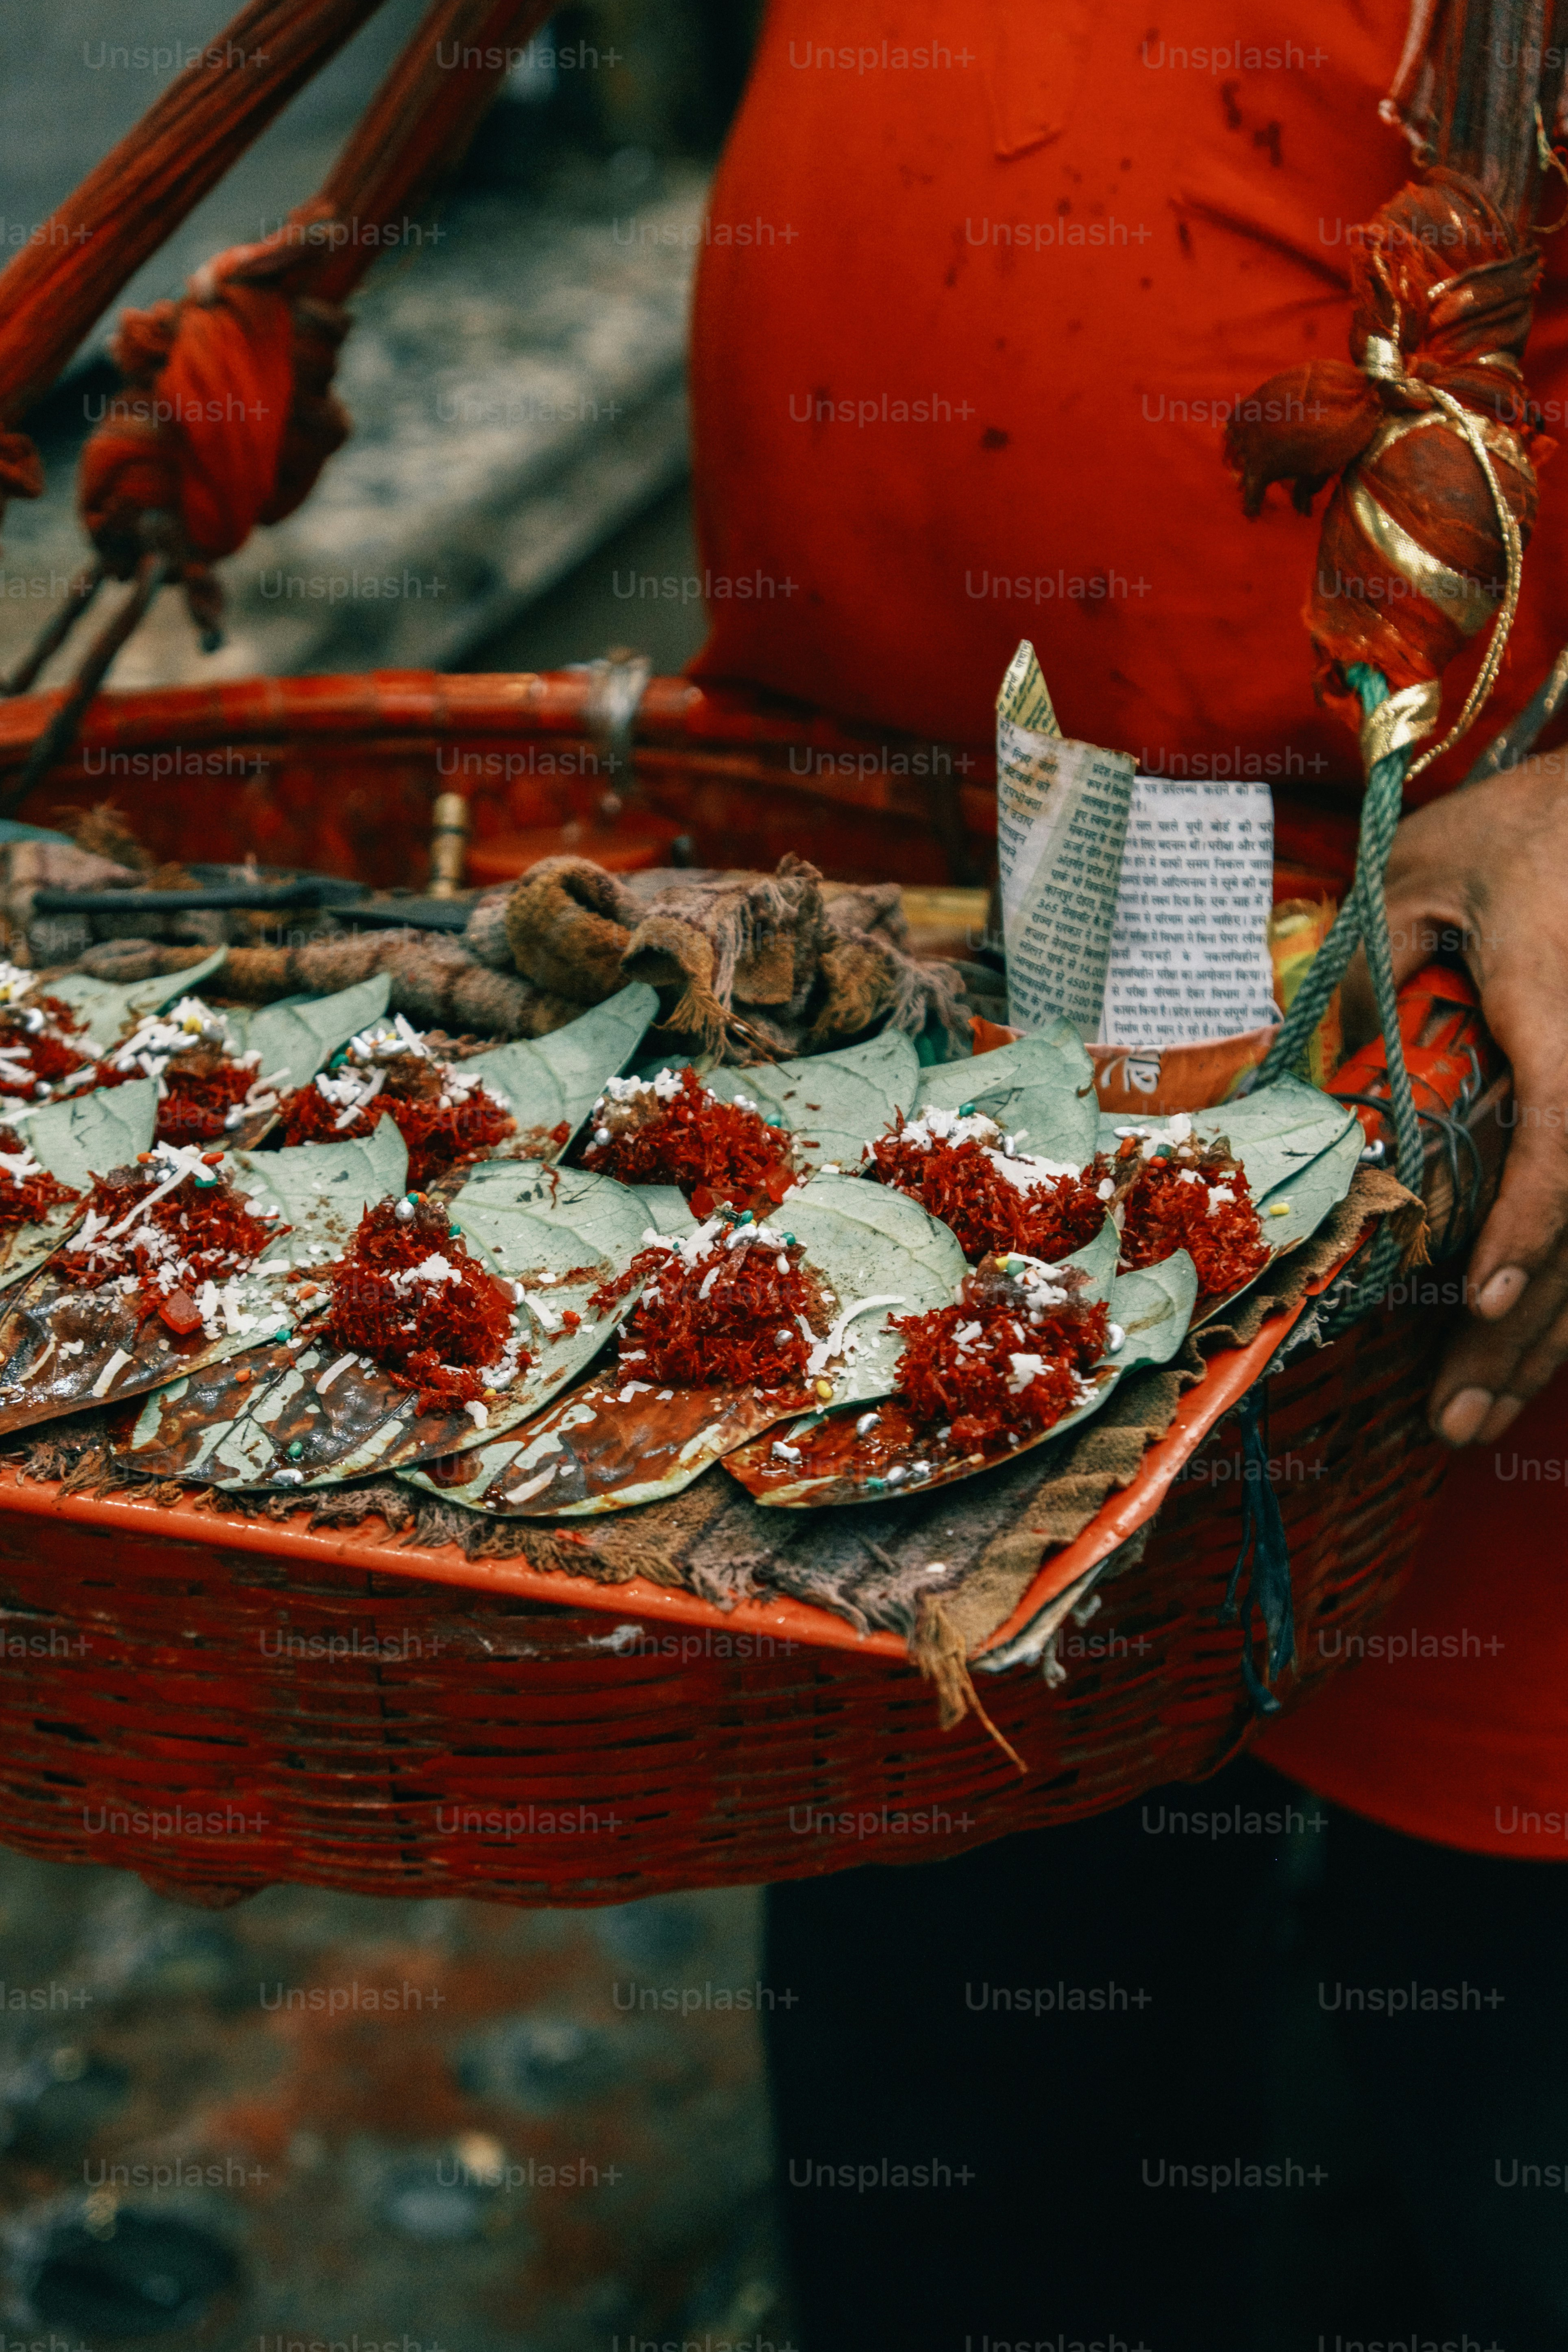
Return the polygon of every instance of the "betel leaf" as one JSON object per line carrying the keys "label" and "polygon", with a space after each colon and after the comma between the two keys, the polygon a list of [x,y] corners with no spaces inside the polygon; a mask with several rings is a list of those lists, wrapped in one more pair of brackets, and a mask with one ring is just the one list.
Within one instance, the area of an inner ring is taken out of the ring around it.
{"label": "betel leaf", "polygon": [[[1197,1148],[1226,1140],[1244,1170],[1271,1261],[1304,1242],[1348,1192],[1364,1139],[1352,1108],[1288,1076],[1266,1089],[1229,1104],[1174,1118],[1139,1118],[1104,1113],[1100,1124],[1100,1149],[1112,1155],[1127,1134],[1161,1141],[1191,1140]],[[1207,1323],[1253,1286],[1250,1281],[1223,1297],[1205,1300],[1195,1320]]]}
{"label": "betel leaf", "polygon": [[952,1111],[970,1106],[1017,1138],[1016,1151],[1081,1169],[1094,1156],[1100,1123],[1092,1066],[1073,1025],[1059,1018],[1047,1029],[973,1058],[923,1069],[914,1108],[916,1117],[930,1107]]}
{"label": "betel leaf", "polygon": [[[1352,1118],[1346,1129],[1330,1146],[1256,1202],[1261,1230],[1274,1260],[1307,1242],[1349,1192],[1366,1140],[1359,1121]],[[1223,1297],[1205,1302],[1194,1318],[1196,1325],[1205,1324],[1234,1305],[1252,1286],[1249,1282]],[[1255,1280],[1263,1279],[1264,1267]]]}
{"label": "betel leaf", "polygon": [[225,1163],[237,1187],[263,1207],[277,1204],[291,1232],[266,1255],[268,1267],[285,1257],[292,1267],[324,1265],[348,1244],[367,1206],[404,1189],[407,1166],[406,1144],[393,1121],[383,1120],[363,1139],[335,1139],[260,1153],[234,1152]]}
{"label": "betel leaf", "polygon": [[94,1177],[133,1160],[152,1145],[156,1112],[156,1087],[149,1080],[137,1080],[121,1087],[54,1101],[28,1114],[15,1129],[48,1172],[80,1196],[76,1202],[58,1203],[37,1223],[9,1229],[0,1235],[0,1288],[10,1287],[49,1256],[82,1216]]}
{"label": "betel leaf", "polygon": [[626,1188],[646,1212],[647,1226],[660,1236],[688,1234],[696,1222],[685,1196],[677,1185],[634,1185]]}
{"label": "betel leaf", "polygon": [[710,1071],[702,1083],[727,1102],[741,1097],[755,1103],[763,1118],[799,1137],[804,1154],[811,1168],[841,1168],[852,1173],[858,1168],[865,1145],[893,1124],[896,1114],[914,1106],[921,1072],[914,1044],[902,1031],[888,1030],[861,1045],[818,1055],[743,1069],[725,1067]]}
{"label": "betel leaf", "polygon": [[560,1399],[513,1438],[460,1458],[475,1466],[461,1483],[415,1469],[405,1474],[413,1482],[468,1505],[503,1516],[564,1517],[598,1515],[666,1498],[680,1490],[715,1460],[808,1403],[807,1391],[758,1392],[752,1388],[721,1384],[710,1389],[657,1390],[601,1372]]}
{"label": "betel leaf", "polygon": [[272,1240],[247,1273],[235,1278],[217,1338],[200,1330],[177,1338],[156,1315],[143,1318],[140,1296],[110,1282],[89,1290],[66,1280],[57,1255],[15,1294],[0,1321],[0,1433],[37,1423],[100,1401],[115,1402],[243,1353],[292,1344],[273,1338],[294,1321],[298,1293],[285,1279],[293,1268],[312,1265],[338,1254],[369,1202],[385,1193],[389,1169],[400,1186],[406,1158],[400,1136],[383,1137],[384,1123],[367,1143],[317,1144],[263,1156],[228,1155],[221,1171],[254,1201],[258,1214],[273,1208],[293,1230]]}
{"label": "betel leaf", "polygon": [[[506,1447],[484,1446],[471,1479],[440,1490],[501,1515],[574,1517],[634,1507],[677,1493],[713,1462],[773,1423],[800,1412],[805,1392],[718,1384],[710,1388],[666,1389],[636,1378],[628,1368],[593,1378]],[[820,1370],[839,1400],[862,1402],[887,1392],[900,1343],[886,1318],[948,1303],[967,1269],[952,1233],[908,1198],[848,1178],[817,1177],[789,1201],[775,1221],[803,1244],[806,1262],[822,1282],[836,1347]]]}
{"label": "betel leaf", "polygon": [[1262,1195],[1258,1203],[1265,1234],[1276,1251],[1290,1248],[1308,1238],[1348,1193],[1366,1142],[1360,1122],[1353,1118],[1328,1148],[1302,1164]]}
{"label": "betel leaf", "polygon": [[[202,1459],[254,1402],[283,1378],[305,1348],[294,1326],[320,1313],[326,1289],[285,1280],[292,1273],[320,1274],[344,1251],[367,1207],[403,1188],[406,1176],[406,1146],[393,1122],[387,1119],[361,1139],[314,1143],[262,1153],[235,1152],[224,1164],[260,1213],[275,1207],[279,1224],[289,1227],[267,1248],[257,1270],[279,1300],[279,1312],[245,1349],[205,1349],[178,1360],[178,1377],[153,1391],[136,1421],[111,1438],[111,1452],[143,1467],[138,1437],[157,1433],[145,1458],[163,1475],[181,1475],[191,1459]],[[115,1399],[133,1391],[130,1379],[114,1383]]]}
{"label": "betel leaf", "polygon": [[626,1074],[644,1079],[650,1079],[666,1071],[677,1072],[687,1067],[692,1067],[700,1077],[705,1078],[715,1063],[712,1053],[703,1053],[694,1056],[686,1054],[653,1052],[637,1055],[628,1065]]}
{"label": "betel leaf", "polygon": [[1196,1295],[1196,1271],[1184,1250],[1148,1270],[1115,1276],[1113,1229],[1108,1228],[1068,1263],[1079,1265],[1089,1277],[1088,1297],[1104,1298],[1123,1339],[1091,1372],[1095,1394],[1051,1425],[988,1458],[970,1456],[931,1463],[930,1437],[905,1427],[891,1447],[856,1428],[859,1416],[852,1411],[814,1414],[787,1432],[784,1442],[802,1457],[794,1464],[774,1452],[776,1439],[758,1439],[727,1457],[725,1466],[760,1504],[786,1509],[882,1502],[925,1494],[1012,1462],[1022,1454],[1068,1433],[1101,1410],[1127,1371],[1170,1360],[1189,1328]]}
{"label": "betel leaf", "polygon": [[[641,982],[630,984],[575,1021],[536,1040],[511,1043],[472,1055],[462,1066],[479,1073],[486,1086],[506,1099],[519,1131],[499,1147],[497,1157],[524,1156],[548,1163],[556,1160],[599,1097],[608,1078],[619,1075],[633,1055],[658,1006],[657,992]],[[552,1130],[565,1126],[568,1135],[557,1141]]]}
{"label": "betel leaf", "polygon": [[[379,974],[345,991],[323,997],[296,997],[259,1008],[214,1008],[226,1031],[230,1052],[239,1056],[254,1049],[261,1057],[254,1067],[257,1081],[276,1080],[272,1092],[281,1097],[309,1084],[334,1052],[384,1013],[390,988],[390,975]],[[234,1118],[226,1137],[231,1150],[252,1150],[276,1126],[279,1114],[277,1107],[258,1109]]]}
{"label": "betel leaf", "polygon": [[[91,1041],[103,1053],[146,1018],[183,995],[197,992],[201,982],[220,968],[227,957],[227,947],[220,947],[204,959],[176,972],[153,976],[129,983],[116,983],[81,973],[68,973],[48,984],[47,993],[67,1004],[83,1023]],[[134,896],[128,893],[128,911],[133,911]]]}
{"label": "betel leaf", "polygon": [[474,1170],[449,1211],[474,1254],[525,1294],[517,1307],[518,1328],[531,1362],[488,1405],[484,1430],[463,1407],[416,1413],[417,1392],[396,1383],[384,1367],[313,1339],[308,1324],[288,1349],[273,1351],[265,1379],[247,1397],[218,1393],[210,1381],[143,1413],[123,1456],[135,1466],[162,1475],[203,1474],[222,1486],[318,1486],[460,1453],[540,1411],[580,1374],[627,1307],[625,1301],[595,1310],[589,1296],[637,1246],[647,1216],[622,1186],[584,1171],[553,1171],[493,1160]]}
{"label": "betel leaf", "polygon": [[[1237,1102],[1189,1114],[1191,1140],[1200,1146],[1226,1139],[1246,1171],[1254,1199],[1258,1202],[1339,1140],[1357,1123],[1353,1108],[1293,1078],[1288,1077]],[[1152,1118],[1139,1119],[1121,1114],[1101,1114],[1099,1124],[1100,1149],[1113,1155],[1119,1145],[1118,1129],[1152,1137],[1157,1141],[1187,1135],[1189,1128],[1181,1120]]]}
{"label": "betel leaf", "polygon": [[837,1303],[829,1310],[841,1318],[851,1307],[858,1310],[845,1329],[845,1353],[826,1368],[840,1402],[862,1402],[891,1392],[892,1368],[903,1342],[888,1326],[888,1315],[918,1313],[952,1301],[969,1268],[950,1229],[901,1192],[851,1178],[821,1175],[790,1198],[777,1218],[795,1233],[810,1263]]}
{"label": "betel leaf", "polygon": [[384,1014],[390,992],[390,974],[381,973],[342,992],[317,998],[301,998],[253,1009],[224,1007],[219,1014],[234,1041],[237,1054],[259,1051],[258,1076],[284,1075],[280,1091],[291,1091],[308,1084],[337,1050]]}

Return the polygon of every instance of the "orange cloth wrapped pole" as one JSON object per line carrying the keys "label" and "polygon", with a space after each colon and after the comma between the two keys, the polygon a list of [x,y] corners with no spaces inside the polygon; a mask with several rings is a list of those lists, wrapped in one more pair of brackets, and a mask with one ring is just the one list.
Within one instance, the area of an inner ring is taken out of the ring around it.
{"label": "orange cloth wrapped pole", "polygon": [[550,0],[435,0],[342,152],[323,190],[265,241],[220,253],[194,276],[183,299],[125,313],[110,348],[130,388],[89,440],[80,460],[79,503],[85,527],[112,576],[130,578],[141,556],[142,517],[160,510],[176,516],[185,546],[180,576],[206,645],[215,645],[222,596],[209,565],[239,548],[258,523],[276,522],[296,509],[351,427],[331,388],[338,351],[351,322],[341,303],[381,248],[380,231],[422,203],[465,147],[501,82],[509,43],[545,20]]}
{"label": "orange cloth wrapped pole", "polygon": [[122,287],[312,75],[383,4],[373,0],[251,0],[20,251],[0,278],[0,512],[7,497],[39,495],[43,477],[37,451],[17,426],[30,405],[51,385],[86,333]]}
{"label": "orange cloth wrapped pole", "polygon": [[1317,359],[1298,364],[1264,383],[1228,428],[1225,455],[1240,477],[1246,513],[1258,516],[1270,483],[1291,481],[1295,507],[1305,514],[1326,480],[1341,474],[1323,516],[1317,568],[1305,614],[1313,639],[1318,694],[1359,732],[1363,710],[1344,674],[1356,662],[1380,669],[1393,690],[1436,677],[1504,607],[1508,561],[1495,500],[1472,449],[1429,386],[1477,417],[1522,542],[1527,543],[1537,515],[1537,469],[1555,450],[1525,392],[1521,368],[1542,257],[1468,178],[1437,167],[1424,186],[1405,185],[1358,236],[1352,264],[1352,362]]}

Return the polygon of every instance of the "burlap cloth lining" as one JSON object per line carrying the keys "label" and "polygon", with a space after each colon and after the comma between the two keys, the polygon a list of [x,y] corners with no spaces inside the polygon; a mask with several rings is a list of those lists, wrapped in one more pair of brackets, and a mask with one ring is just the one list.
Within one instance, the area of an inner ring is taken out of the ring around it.
{"label": "burlap cloth lining", "polygon": [[[637,1577],[694,1591],[722,1606],[770,1592],[789,1594],[835,1612],[862,1631],[880,1626],[902,1633],[921,1657],[917,1631],[959,1639],[969,1655],[1011,1616],[1047,1554],[1079,1535],[1109,1496],[1131,1482],[1148,1445],[1167,1431],[1184,1392],[1203,1377],[1205,1357],[1249,1341],[1342,1257],[1371,1217],[1419,1222],[1418,1205],[1390,1175],[1362,1168],[1347,1198],[1307,1244],[1277,1263],[1226,1318],[1190,1335],[1172,1364],[1130,1374],[1101,1412],[1071,1434],[923,1499],[797,1512],[761,1507],[717,1465],[669,1502],[574,1523],[490,1519],[392,1478],[328,1488],[312,1499],[312,1527],[341,1527],[380,1517],[393,1544],[460,1548],[468,1559],[521,1558],[542,1570],[565,1570],[612,1585]],[[147,1486],[110,1458],[99,1414],[83,1414],[52,1425],[17,1450],[29,1475],[64,1479],[72,1491]],[[207,1494],[213,1510],[287,1519],[300,1508],[296,1496]]]}

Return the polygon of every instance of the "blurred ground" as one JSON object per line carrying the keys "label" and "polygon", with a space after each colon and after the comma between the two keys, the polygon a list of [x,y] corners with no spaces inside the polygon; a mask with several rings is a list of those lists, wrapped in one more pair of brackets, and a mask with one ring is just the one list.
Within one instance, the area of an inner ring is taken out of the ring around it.
{"label": "blurred ground", "polygon": [[756,1902],[751,1893],[692,1895],[583,1914],[527,1913],[464,1901],[402,1903],[279,1887],[223,1916],[173,1906],[124,1874],[51,1865],[0,1853],[0,2233],[6,2252],[5,2332],[82,2352],[124,2341],[225,2352],[262,2340],[393,2341],[411,2352],[615,2352],[636,2337],[786,2340],[767,2200],[769,2149],[755,2028]]}

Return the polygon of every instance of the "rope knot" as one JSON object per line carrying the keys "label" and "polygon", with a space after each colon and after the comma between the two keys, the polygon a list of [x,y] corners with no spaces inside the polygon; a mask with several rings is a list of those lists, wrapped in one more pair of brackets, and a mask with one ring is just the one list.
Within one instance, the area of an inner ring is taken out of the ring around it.
{"label": "rope knot", "polygon": [[211,643],[222,601],[209,565],[241,547],[258,523],[274,523],[298,508],[351,426],[331,389],[338,352],[351,322],[340,306],[314,299],[295,285],[311,248],[301,237],[323,207],[302,207],[280,231],[261,244],[235,247],[210,259],[190,278],[184,297],[124,313],[110,349],[127,383],[82,450],[78,499],[85,525],[111,576],[130,579],[141,557],[142,517],[156,511],[175,517],[182,541],[180,571],[194,614]]}

